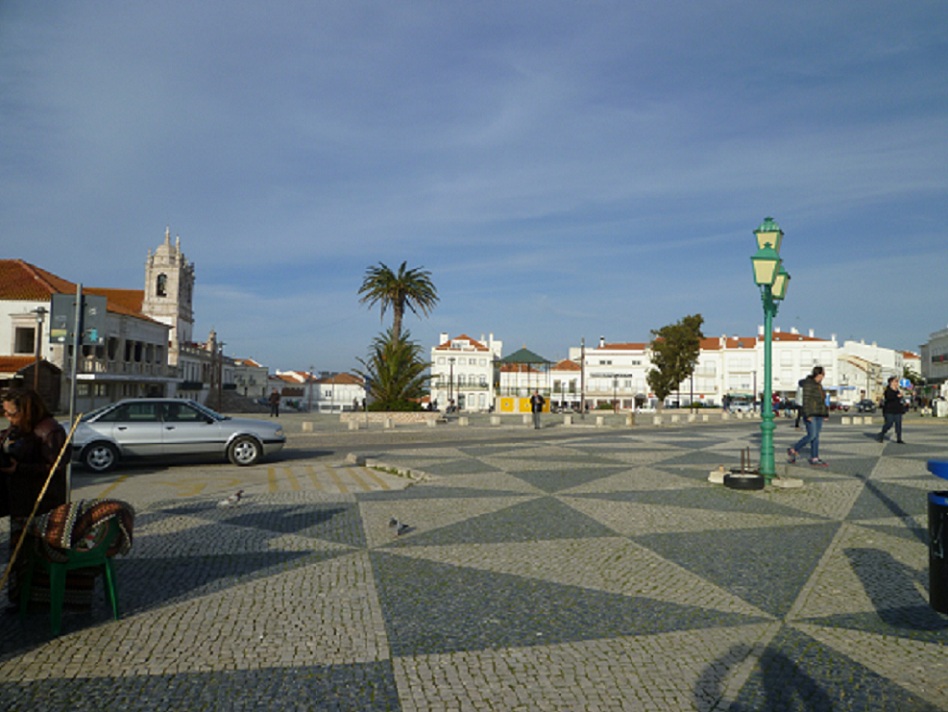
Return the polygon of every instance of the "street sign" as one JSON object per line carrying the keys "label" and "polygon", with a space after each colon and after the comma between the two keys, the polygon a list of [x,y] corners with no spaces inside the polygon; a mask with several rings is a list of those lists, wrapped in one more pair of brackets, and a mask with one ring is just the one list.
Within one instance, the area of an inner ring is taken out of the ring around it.
{"label": "street sign", "polygon": [[[82,307],[80,311],[81,345],[88,346],[99,346],[105,343],[107,312],[107,299],[101,296],[81,295]],[[76,329],[76,294],[53,294],[51,303],[52,309],[50,320],[50,343],[55,344],[74,344]]]}

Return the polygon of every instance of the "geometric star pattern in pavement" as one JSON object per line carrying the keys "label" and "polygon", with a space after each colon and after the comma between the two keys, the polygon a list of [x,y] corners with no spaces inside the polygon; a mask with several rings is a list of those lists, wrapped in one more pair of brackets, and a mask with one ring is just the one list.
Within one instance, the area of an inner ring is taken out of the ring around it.
{"label": "geometric star pattern in pavement", "polygon": [[[386,464],[427,472],[430,478],[403,490],[332,495],[313,491],[256,493],[238,508],[217,508],[217,497],[153,501],[139,508],[133,554],[116,562],[124,618],[111,622],[97,598],[94,626],[81,616],[67,617],[63,637],[49,641],[45,617],[31,618],[0,633],[0,699],[11,709],[215,709],[390,710],[467,709],[948,710],[948,619],[928,607],[927,491],[938,488],[924,461],[944,456],[943,428],[915,428],[911,445],[879,445],[859,428],[824,429],[822,448],[830,469],[777,465],[807,483],[799,490],[733,491],[706,481],[710,469],[734,464],[741,449],[758,447],[756,426],[706,425],[685,428],[539,431],[510,442],[459,434],[457,441],[373,449]],[[391,517],[409,525],[405,535],[393,536]]]}

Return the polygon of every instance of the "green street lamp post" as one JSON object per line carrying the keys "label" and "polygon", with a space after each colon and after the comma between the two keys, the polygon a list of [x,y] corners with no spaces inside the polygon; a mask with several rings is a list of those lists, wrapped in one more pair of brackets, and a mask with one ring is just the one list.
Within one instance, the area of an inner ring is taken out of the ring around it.
{"label": "green street lamp post", "polygon": [[783,236],[783,232],[772,217],[767,217],[755,231],[758,250],[751,258],[754,272],[754,280],[760,291],[764,314],[764,389],[763,393],[759,474],[763,476],[766,484],[770,484],[776,472],[773,439],[775,427],[772,399],[772,345],[773,319],[777,313],[780,302],[785,298],[790,276],[783,267],[779,252]]}

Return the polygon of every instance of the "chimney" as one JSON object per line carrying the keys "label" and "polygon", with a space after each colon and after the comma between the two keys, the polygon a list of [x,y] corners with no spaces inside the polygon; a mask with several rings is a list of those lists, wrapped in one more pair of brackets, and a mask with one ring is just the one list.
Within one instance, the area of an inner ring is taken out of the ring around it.
{"label": "chimney", "polygon": [[815,338],[815,333],[813,329],[809,329],[808,332],[808,336],[811,338]]}
{"label": "chimney", "polygon": [[449,337],[447,332],[441,332],[439,338],[439,346],[444,344],[448,341]]}
{"label": "chimney", "polygon": [[604,336],[600,336],[599,344],[599,348],[604,348],[605,344],[605,341]]}

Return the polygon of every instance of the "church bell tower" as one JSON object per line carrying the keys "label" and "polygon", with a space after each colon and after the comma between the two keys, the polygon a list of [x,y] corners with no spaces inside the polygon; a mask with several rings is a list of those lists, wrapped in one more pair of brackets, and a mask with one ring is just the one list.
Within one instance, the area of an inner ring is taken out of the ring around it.
{"label": "church bell tower", "polygon": [[170,228],[166,228],[164,243],[153,252],[149,250],[145,267],[145,286],[142,311],[145,315],[170,326],[168,359],[170,365],[178,365],[180,345],[192,342],[193,317],[192,301],[195,277],[193,264],[189,263],[180,249],[180,237],[177,237],[173,246],[170,239]]}

